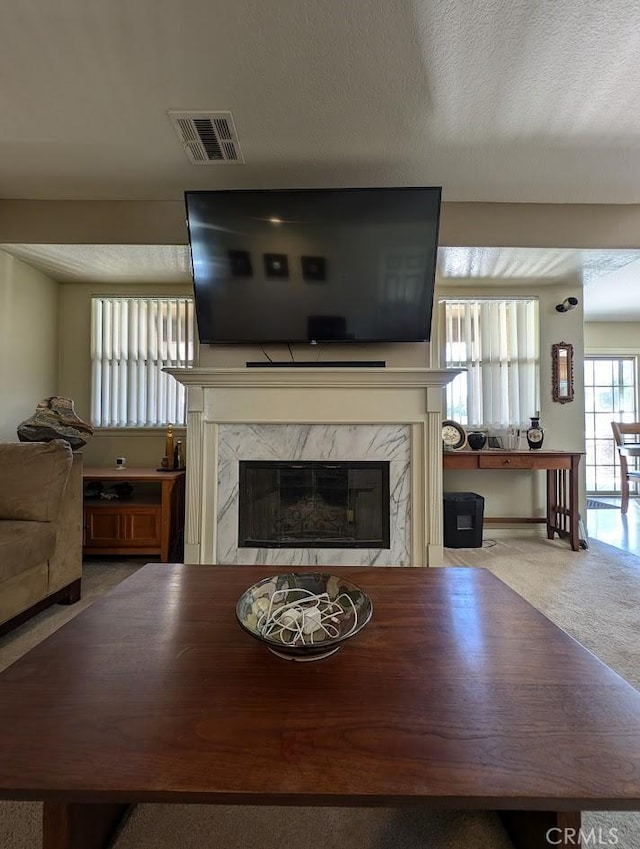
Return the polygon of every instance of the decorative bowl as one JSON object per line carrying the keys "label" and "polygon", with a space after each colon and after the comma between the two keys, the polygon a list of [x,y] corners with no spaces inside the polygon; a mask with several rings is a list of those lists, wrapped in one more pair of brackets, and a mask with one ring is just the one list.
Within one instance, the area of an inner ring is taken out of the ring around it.
{"label": "decorative bowl", "polygon": [[339,650],[343,642],[359,633],[371,618],[373,608],[370,598],[359,586],[341,577],[323,573],[310,572],[306,573],[287,573],[266,578],[246,590],[236,604],[236,616],[241,627],[279,657],[299,661],[320,659],[329,656]]}

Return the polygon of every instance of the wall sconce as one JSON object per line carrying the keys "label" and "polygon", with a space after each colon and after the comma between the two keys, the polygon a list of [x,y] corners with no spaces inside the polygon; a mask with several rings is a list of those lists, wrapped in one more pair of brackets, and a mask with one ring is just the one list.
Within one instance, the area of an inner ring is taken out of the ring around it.
{"label": "wall sconce", "polygon": [[560,304],[556,305],[556,310],[561,313],[565,313],[574,309],[578,306],[578,299],[575,297],[568,297]]}

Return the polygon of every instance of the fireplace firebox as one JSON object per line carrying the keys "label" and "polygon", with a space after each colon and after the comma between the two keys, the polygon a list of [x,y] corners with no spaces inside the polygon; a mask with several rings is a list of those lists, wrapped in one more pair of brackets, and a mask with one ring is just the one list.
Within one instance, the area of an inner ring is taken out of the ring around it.
{"label": "fireplace firebox", "polygon": [[239,461],[239,547],[302,548],[390,548],[390,515],[389,462],[381,461],[330,462],[326,461]]}

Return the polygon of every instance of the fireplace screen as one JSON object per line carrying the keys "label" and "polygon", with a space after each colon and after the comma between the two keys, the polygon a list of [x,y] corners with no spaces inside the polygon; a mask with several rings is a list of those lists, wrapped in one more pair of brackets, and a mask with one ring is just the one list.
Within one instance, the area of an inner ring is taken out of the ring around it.
{"label": "fireplace screen", "polygon": [[239,461],[239,547],[265,547],[390,548],[389,462],[293,462]]}

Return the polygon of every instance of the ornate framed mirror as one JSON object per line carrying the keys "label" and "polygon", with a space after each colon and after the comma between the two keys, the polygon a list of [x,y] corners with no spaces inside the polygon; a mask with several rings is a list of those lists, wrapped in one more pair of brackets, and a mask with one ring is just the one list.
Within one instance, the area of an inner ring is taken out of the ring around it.
{"label": "ornate framed mirror", "polygon": [[565,342],[561,342],[552,345],[552,393],[553,401],[561,403],[567,403],[574,401],[574,362],[573,345]]}

